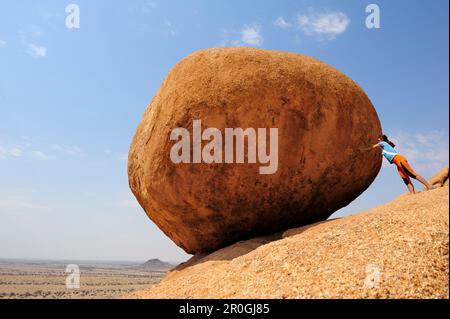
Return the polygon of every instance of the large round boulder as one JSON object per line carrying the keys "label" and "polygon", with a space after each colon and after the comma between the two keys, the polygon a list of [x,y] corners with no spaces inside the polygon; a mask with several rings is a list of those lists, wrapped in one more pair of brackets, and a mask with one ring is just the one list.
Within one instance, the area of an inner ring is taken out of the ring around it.
{"label": "large round boulder", "polygon": [[[373,105],[360,87],[351,79],[332,67],[320,61],[300,54],[245,48],[218,48],[198,51],[185,58],[171,70],[141,120],[131,145],[128,161],[129,184],[138,201],[152,221],[179,246],[189,253],[208,252],[234,242],[327,219],[333,212],[347,205],[357,197],[372,183],[382,165],[380,152],[360,150],[375,142],[382,129]],[[226,139],[227,131],[239,133],[238,127],[245,133]],[[243,136],[244,154],[239,153],[239,141]],[[251,145],[258,145],[252,154]]]}

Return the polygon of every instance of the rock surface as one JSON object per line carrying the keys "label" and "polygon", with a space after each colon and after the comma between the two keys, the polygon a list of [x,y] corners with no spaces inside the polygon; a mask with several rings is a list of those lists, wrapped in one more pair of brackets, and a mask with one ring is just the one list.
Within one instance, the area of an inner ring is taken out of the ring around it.
{"label": "rock surface", "polygon": [[[335,69],[315,59],[299,54],[244,48],[221,48],[198,51],[185,58],[171,70],[145,113],[132,142],[128,159],[128,171],[130,188],[149,217],[163,232],[188,253],[207,252],[241,240],[327,219],[336,210],[347,205],[357,197],[372,183],[382,165],[380,152],[360,152],[359,148],[372,144],[381,132],[381,126],[375,110],[367,96],[355,82]],[[169,137],[173,128],[182,127],[192,132],[192,122],[199,118],[204,128],[214,127],[223,132],[225,128],[278,128],[278,169],[274,175],[259,175],[260,164],[227,164],[223,163],[175,164],[170,159],[170,150],[175,143]]]}
{"label": "rock surface", "polygon": [[322,222],[273,235],[240,242],[207,255],[198,255],[168,273],[162,281],[148,290],[136,292],[127,298],[449,298],[449,258],[448,254],[449,232],[449,190],[447,186],[415,195],[402,196],[389,203],[359,214]]}
{"label": "rock surface", "polygon": [[429,180],[429,182],[431,185],[435,185],[440,186],[448,185],[449,173],[449,167],[448,165],[445,167]]}

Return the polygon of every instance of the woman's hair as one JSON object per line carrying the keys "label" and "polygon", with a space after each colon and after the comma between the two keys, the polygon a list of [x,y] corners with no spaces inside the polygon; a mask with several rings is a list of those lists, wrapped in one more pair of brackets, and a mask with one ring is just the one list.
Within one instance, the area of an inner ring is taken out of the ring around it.
{"label": "woman's hair", "polygon": [[389,140],[387,136],[383,134],[384,135],[380,135],[380,139],[385,142],[389,144],[390,146],[395,147],[395,144],[391,141]]}

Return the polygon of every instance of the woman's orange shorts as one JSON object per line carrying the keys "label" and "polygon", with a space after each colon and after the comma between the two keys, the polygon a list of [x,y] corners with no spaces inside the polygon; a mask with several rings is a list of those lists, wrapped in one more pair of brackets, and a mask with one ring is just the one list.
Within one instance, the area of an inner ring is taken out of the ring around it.
{"label": "woman's orange shorts", "polygon": [[399,173],[406,185],[407,184],[411,183],[410,178],[411,177],[415,179],[417,175],[411,167],[408,162],[406,158],[399,154],[398,154],[394,157],[393,162],[397,167]]}

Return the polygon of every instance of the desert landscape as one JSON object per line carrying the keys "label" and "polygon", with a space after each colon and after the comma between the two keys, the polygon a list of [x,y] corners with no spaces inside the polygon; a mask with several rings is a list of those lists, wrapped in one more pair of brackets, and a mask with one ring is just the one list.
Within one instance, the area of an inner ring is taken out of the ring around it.
{"label": "desert landscape", "polygon": [[173,265],[154,259],[142,264],[112,262],[106,263],[84,262],[78,262],[80,273],[80,289],[70,289],[66,287],[66,279],[69,274],[65,272],[67,265],[78,263],[73,261],[62,261],[58,262],[52,261],[8,260],[2,259],[0,263],[0,299],[113,299],[118,298],[136,289],[144,289],[158,282],[169,268]]}

